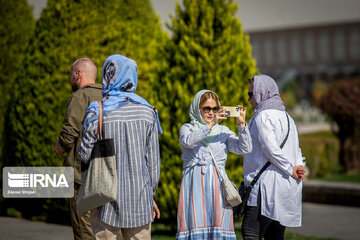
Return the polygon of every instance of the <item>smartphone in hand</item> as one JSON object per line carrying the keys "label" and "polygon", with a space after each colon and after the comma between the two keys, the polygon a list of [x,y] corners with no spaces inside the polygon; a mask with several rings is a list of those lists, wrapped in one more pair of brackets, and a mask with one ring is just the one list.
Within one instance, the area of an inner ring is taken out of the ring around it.
{"label": "smartphone in hand", "polygon": [[222,106],[223,107],[223,111],[228,114],[227,115],[226,117],[239,117],[240,115],[240,109],[239,107],[229,106]]}

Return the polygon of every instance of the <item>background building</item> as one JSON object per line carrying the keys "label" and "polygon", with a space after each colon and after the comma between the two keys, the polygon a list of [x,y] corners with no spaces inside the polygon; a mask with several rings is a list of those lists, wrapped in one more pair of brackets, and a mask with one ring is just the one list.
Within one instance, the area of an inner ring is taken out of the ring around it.
{"label": "background building", "polygon": [[268,74],[278,80],[280,88],[285,85],[287,81],[295,80],[304,90],[304,97],[310,97],[313,83],[318,80],[330,83],[337,79],[349,79],[360,76],[360,22],[315,25],[311,26],[286,28],[277,30],[253,31],[249,31],[251,45],[252,45],[253,56],[257,62],[257,66],[261,73]]}

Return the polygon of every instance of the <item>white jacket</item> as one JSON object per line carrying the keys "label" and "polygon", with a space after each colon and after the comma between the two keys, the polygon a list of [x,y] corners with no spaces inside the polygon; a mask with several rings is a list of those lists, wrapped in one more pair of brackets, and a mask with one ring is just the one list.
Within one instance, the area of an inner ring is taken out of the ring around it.
{"label": "white jacket", "polygon": [[244,166],[244,173],[245,185],[249,185],[253,179],[268,160],[272,163],[263,173],[252,190],[248,202],[248,206],[256,206],[259,188],[261,191],[261,214],[271,219],[278,221],[284,226],[293,227],[301,226],[302,206],[302,182],[292,177],[292,171],[294,166],[299,165],[305,165],[299,144],[297,129],[293,120],[289,115],[290,130],[288,138],[282,150],[280,146],[286,136],[288,129],[287,119],[284,111],[274,110],[264,110],[255,117],[250,124],[250,129],[253,149],[251,153],[245,155]]}

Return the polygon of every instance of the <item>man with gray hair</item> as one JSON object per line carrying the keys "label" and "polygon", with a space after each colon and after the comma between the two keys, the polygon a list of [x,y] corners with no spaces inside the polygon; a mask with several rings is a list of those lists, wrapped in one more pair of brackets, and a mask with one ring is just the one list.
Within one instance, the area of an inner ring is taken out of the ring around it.
{"label": "man with gray hair", "polygon": [[66,112],[58,140],[55,140],[55,152],[60,155],[67,153],[67,155],[63,163],[66,166],[70,166],[74,168],[74,197],[70,201],[70,209],[73,229],[74,239],[77,240],[82,240],[95,239],[90,224],[90,211],[81,217],[76,214],[76,202],[81,183],[81,160],[77,152],[78,146],[79,146],[82,134],[82,122],[85,116],[86,111],[90,103],[94,101],[100,101],[102,98],[102,86],[95,83],[97,72],[96,64],[90,58],[80,58],[73,63],[71,67],[69,83],[71,84],[73,92],[68,100]]}

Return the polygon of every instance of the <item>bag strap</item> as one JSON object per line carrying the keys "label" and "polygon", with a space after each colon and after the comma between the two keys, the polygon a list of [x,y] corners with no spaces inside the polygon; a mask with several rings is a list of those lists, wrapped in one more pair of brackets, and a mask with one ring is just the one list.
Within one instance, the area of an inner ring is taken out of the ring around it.
{"label": "bag strap", "polygon": [[288,128],[287,134],[284,140],[280,146],[281,150],[282,149],[286,142],[288,138],[289,134],[290,127],[289,118],[287,113],[285,113],[287,118]]}
{"label": "bag strap", "polygon": [[218,166],[213,154],[211,149],[210,146],[207,146],[209,150],[213,160],[215,166],[218,173],[218,175],[220,175],[223,180],[224,178]]}
{"label": "bag strap", "polygon": [[[271,163],[269,160],[262,168],[256,176],[255,176],[250,185],[251,187],[252,188],[255,184],[259,178],[260,176],[266,169]],[[281,150],[282,149],[286,142],[288,138],[289,134],[290,127],[289,118],[287,113],[285,113],[287,118],[288,128],[287,134],[285,138],[280,146]]]}
{"label": "bag strap", "polygon": [[98,121],[97,136],[97,140],[101,140],[103,138],[102,134],[103,112],[103,103],[102,101],[98,101],[99,107],[99,116]]}

